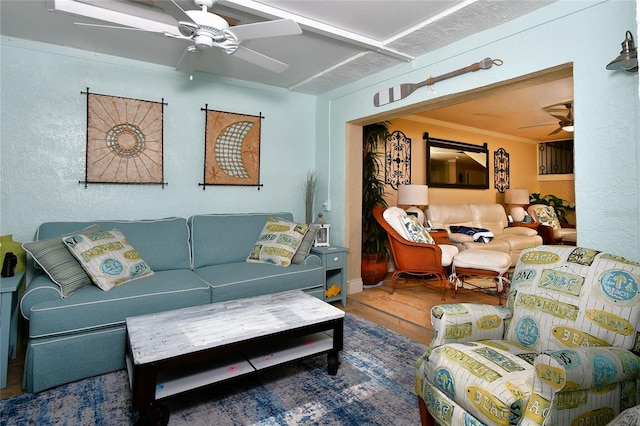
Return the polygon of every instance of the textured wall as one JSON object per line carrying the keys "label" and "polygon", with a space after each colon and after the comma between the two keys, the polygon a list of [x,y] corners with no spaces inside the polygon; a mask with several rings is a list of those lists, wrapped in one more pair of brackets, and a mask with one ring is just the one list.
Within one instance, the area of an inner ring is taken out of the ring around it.
{"label": "textured wall", "polygon": [[[292,211],[296,220],[305,220],[301,188],[308,170],[314,169],[315,153],[315,97],[287,92],[281,89],[196,75],[193,81],[169,68],[9,38],[2,38],[1,109],[1,186],[0,235],[12,234],[18,242],[32,239],[37,225],[44,221],[67,220],[154,218],[216,212]],[[85,178],[86,96],[80,93],[88,88],[94,93],[148,100],[168,102],[164,110],[164,154],[166,187],[142,185],[90,185],[86,188],[78,182]],[[208,187],[205,191],[197,184],[203,181],[204,147],[204,105],[211,109],[266,116],[262,122],[261,181],[264,185],[259,191],[254,187]]]}

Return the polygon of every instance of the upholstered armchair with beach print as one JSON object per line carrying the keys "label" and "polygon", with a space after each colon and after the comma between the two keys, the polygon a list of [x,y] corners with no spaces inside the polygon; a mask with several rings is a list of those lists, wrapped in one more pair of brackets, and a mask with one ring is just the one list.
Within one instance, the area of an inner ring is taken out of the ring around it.
{"label": "upholstered armchair with beach print", "polygon": [[417,362],[415,385],[423,424],[456,425],[552,425],[556,426],[585,425],[605,425],[626,409],[640,404],[640,344],[638,339],[640,315],[640,265],[617,256],[581,247],[543,245],[523,251],[516,266],[506,307],[476,304],[451,304],[434,306],[431,314],[435,335],[427,351]]}

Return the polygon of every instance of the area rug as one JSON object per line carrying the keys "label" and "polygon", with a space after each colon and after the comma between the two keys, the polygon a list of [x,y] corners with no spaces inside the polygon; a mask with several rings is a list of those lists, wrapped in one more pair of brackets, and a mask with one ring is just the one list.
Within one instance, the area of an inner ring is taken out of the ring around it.
{"label": "area rug", "polygon": [[[347,312],[344,325],[344,349],[340,355],[341,363],[336,376],[327,375],[327,356],[317,356],[170,398],[164,401],[171,411],[169,425],[388,425],[415,425],[420,423],[417,399],[413,389],[413,380],[416,360],[426,349],[424,345]],[[138,414],[131,411],[130,401],[131,395],[126,372],[119,371],[65,385],[36,394],[26,394],[0,401],[0,425],[130,425],[136,422]]]}

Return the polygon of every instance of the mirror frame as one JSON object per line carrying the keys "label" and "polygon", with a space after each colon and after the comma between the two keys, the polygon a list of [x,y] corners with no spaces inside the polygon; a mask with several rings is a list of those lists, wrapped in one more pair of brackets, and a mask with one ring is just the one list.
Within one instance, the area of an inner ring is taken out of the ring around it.
{"label": "mirror frame", "polygon": [[[489,189],[489,155],[488,146],[486,142],[481,146],[443,139],[429,137],[426,131],[422,137],[426,142],[426,180],[428,186],[436,188],[453,188],[476,189]],[[437,182],[433,182],[431,178],[431,147],[449,149],[453,151],[460,151],[462,150],[477,153],[484,154],[484,179],[485,183],[481,184],[449,183]]]}

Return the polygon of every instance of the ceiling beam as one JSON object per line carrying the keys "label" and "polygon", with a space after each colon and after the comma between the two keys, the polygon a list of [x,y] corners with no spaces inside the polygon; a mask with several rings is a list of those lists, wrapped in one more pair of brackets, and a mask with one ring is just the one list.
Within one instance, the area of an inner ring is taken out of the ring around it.
{"label": "ceiling beam", "polygon": [[398,51],[394,49],[387,47],[384,42],[333,26],[296,14],[289,12],[251,0],[219,0],[218,4],[249,13],[256,14],[271,19],[275,18],[292,19],[302,27],[308,31],[364,48],[407,62],[414,60],[415,57]]}

